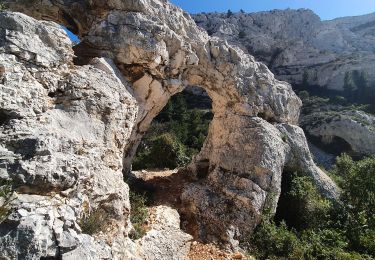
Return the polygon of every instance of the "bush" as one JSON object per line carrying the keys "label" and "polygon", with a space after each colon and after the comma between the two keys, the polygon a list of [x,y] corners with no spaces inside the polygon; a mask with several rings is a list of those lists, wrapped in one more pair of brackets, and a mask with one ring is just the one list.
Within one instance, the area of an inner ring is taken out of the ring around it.
{"label": "bush", "polygon": [[227,18],[230,18],[233,14],[233,12],[229,9],[228,8],[227,14]]}
{"label": "bush", "polygon": [[359,252],[375,255],[375,177],[375,157],[366,158],[362,160],[355,162],[348,155],[344,154],[337,158],[336,166],[332,172],[333,175],[340,180],[339,184],[343,190],[342,199],[345,206],[344,218],[345,222],[343,225],[346,230],[350,243],[350,247]]}
{"label": "bush", "polygon": [[134,159],[133,166],[133,170],[138,170],[146,168],[151,168],[155,169],[166,168],[173,169],[186,164],[189,160],[186,154],[186,150],[183,144],[178,140],[176,136],[170,133],[165,133],[150,140],[150,148],[147,148],[142,152]]}
{"label": "bush", "polygon": [[346,98],[342,96],[336,96],[332,98],[331,97],[330,101],[335,104],[342,105],[348,105],[348,102]]}
{"label": "bush", "polygon": [[337,158],[336,166],[330,174],[334,175],[343,190],[342,200],[344,204],[339,207],[322,198],[309,178],[300,174],[283,174],[282,192],[274,222],[268,214],[264,216],[262,222],[256,229],[252,237],[247,241],[249,250],[260,259],[362,259],[373,259],[375,255],[375,221],[374,217],[375,167],[375,158],[368,158],[355,162],[348,155],[343,155]]}
{"label": "bush", "polygon": [[[156,168],[174,168],[184,166],[190,161],[193,156],[199,152],[207,136],[209,123],[213,116],[210,110],[210,99],[207,97],[202,100],[191,94],[185,93],[174,95],[166,106],[156,118],[147,132],[142,141],[133,162],[133,170]],[[194,108],[199,105],[200,109]]]}
{"label": "bush", "polygon": [[239,33],[238,37],[241,39],[245,38],[246,36],[246,35],[245,31],[241,30]]}
{"label": "bush", "polygon": [[251,240],[251,253],[255,255],[257,258],[264,259],[303,259],[303,249],[299,240],[294,232],[289,230],[284,221],[278,226],[272,221],[266,219],[258,226]]}
{"label": "bush", "polygon": [[322,227],[322,225],[329,216],[328,216],[331,209],[331,205],[329,201],[325,199],[320,195],[312,181],[309,177],[296,173],[291,174],[286,172],[283,177],[283,183],[282,188],[283,192],[280,197],[278,205],[278,211],[275,217],[276,221],[286,221],[289,227],[292,227],[299,231],[311,228]]}
{"label": "bush", "polygon": [[98,233],[105,230],[109,223],[109,214],[104,210],[100,208],[97,208],[88,214],[83,217],[79,222],[79,226],[81,227],[83,233],[91,235]]}
{"label": "bush", "polygon": [[147,200],[145,195],[140,193],[138,193],[131,191],[130,194],[131,213],[130,216],[131,223],[133,224],[134,230],[132,234],[129,235],[133,239],[138,239],[144,236],[144,235],[146,231],[145,226],[145,222],[148,216],[148,210],[146,204]]}
{"label": "bush", "polygon": [[10,212],[10,210],[9,205],[12,199],[12,196],[14,191],[12,183],[9,181],[0,181],[0,223],[1,223],[9,216]]}
{"label": "bush", "polygon": [[298,94],[299,96],[303,101],[308,99],[310,96],[310,95],[307,91],[303,90],[302,92],[301,90]]}

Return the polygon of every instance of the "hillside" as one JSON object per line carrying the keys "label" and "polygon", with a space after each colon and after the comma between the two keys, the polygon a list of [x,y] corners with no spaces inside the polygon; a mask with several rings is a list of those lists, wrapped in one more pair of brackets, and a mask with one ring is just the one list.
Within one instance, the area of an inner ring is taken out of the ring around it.
{"label": "hillside", "polygon": [[238,45],[264,63],[277,75],[278,79],[289,82],[294,85],[301,85],[305,79],[309,85],[334,90],[343,90],[344,85],[345,73],[356,70],[365,72],[368,76],[369,86],[375,87],[375,48],[374,44],[375,38],[375,13],[364,16],[341,18],[330,21],[323,21],[311,11],[306,9],[298,10],[277,10],[268,12],[252,13],[231,13],[228,17],[228,13],[208,13],[192,15],[198,25],[207,30],[210,35],[226,39],[233,44]]}

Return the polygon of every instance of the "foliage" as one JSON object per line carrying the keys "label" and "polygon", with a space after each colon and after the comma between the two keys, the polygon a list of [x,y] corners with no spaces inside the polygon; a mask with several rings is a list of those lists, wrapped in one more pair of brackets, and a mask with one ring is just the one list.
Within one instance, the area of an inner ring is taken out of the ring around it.
{"label": "foliage", "polygon": [[344,86],[343,86],[346,97],[349,101],[354,102],[365,104],[375,105],[375,95],[374,86],[370,86],[370,84],[368,80],[368,76],[366,72],[357,70],[347,71],[344,78]]}
{"label": "foliage", "polygon": [[229,9],[228,8],[227,14],[227,18],[230,18],[233,14],[233,12]]}
{"label": "foliage", "polygon": [[[375,115],[375,107],[370,104],[363,105],[351,104],[345,97],[339,96],[334,96],[330,98],[325,98],[311,95],[306,91],[301,91],[297,93],[303,102],[302,113],[306,116],[313,115],[315,118],[318,114],[324,115],[324,118],[333,117],[340,117],[345,112],[362,111],[366,113]],[[356,120],[355,118],[352,119]]]}
{"label": "foliage", "polygon": [[305,88],[309,88],[309,72],[306,70],[304,70],[302,78],[302,87]]}
{"label": "foliage", "polygon": [[133,163],[133,169],[138,170],[144,168],[168,168],[173,169],[177,167],[181,166],[187,163],[189,159],[186,154],[185,146],[180,142],[176,136],[170,133],[165,133],[150,140],[151,147],[138,155],[135,159]]}
{"label": "foliage", "polygon": [[103,209],[102,208],[98,208],[88,213],[80,220],[79,225],[81,228],[83,233],[91,235],[99,233],[100,231],[104,231],[107,226],[108,226],[109,222],[108,217],[109,219],[109,214]]}
{"label": "foliage", "polygon": [[[133,170],[157,168],[174,168],[186,165],[191,159],[201,148],[208,133],[208,126],[212,116],[209,107],[201,105],[207,101],[200,102],[196,96],[193,97],[184,93],[176,95],[172,98],[154,121],[142,141],[133,162]],[[201,106],[199,109],[195,107]]]}
{"label": "foliage", "polygon": [[131,210],[130,219],[134,227],[134,231],[131,235],[132,240],[133,239],[137,239],[143,237],[146,231],[144,226],[146,220],[148,216],[148,210],[146,205],[147,201],[145,194],[137,193],[131,190],[130,195]]}
{"label": "foliage", "polygon": [[343,191],[342,199],[343,205],[334,205],[322,198],[309,178],[298,173],[290,174],[285,173],[283,177],[282,194],[279,201],[276,217],[272,219],[269,215],[265,215],[260,225],[256,228],[255,232],[248,242],[250,251],[260,259],[373,259],[375,255],[375,221],[374,216],[375,204],[375,157],[354,161],[347,155],[343,155],[337,158],[336,166],[330,174],[334,176]]}
{"label": "foliage", "polygon": [[305,91],[300,91],[298,94],[298,95],[303,101],[305,100],[309,100],[307,99],[311,96],[310,95],[308,91],[304,90]]}
{"label": "foliage", "polygon": [[12,183],[9,181],[0,181],[0,223],[2,223],[8,216],[10,212],[10,210],[9,205],[12,199],[12,196],[14,191]]}
{"label": "foliage", "polygon": [[279,201],[279,211],[276,217],[281,220],[285,220],[287,224],[299,231],[319,227],[327,218],[331,205],[329,201],[321,197],[316,188],[309,177],[301,175],[297,173],[292,174],[284,173],[284,177],[282,189],[286,190],[288,191],[283,193]]}
{"label": "foliage", "polygon": [[0,11],[5,11],[6,9],[6,7],[4,3],[3,4],[1,0],[0,2]]}
{"label": "foliage", "polygon": [[353,92],[354,92],[356,88],[352,77],[352,73],[348,71],[345,74],[344,80],[344,84],[343,88],[346,94],[349,95]]}
{"label": "foliage", "polygon": [[242,39],[246,37],[246,35],[245,31],[241,30],[238,35],[239,38]]}
{"label": "foliage", "polygon": [[292,259],[296,256],[301,254],[300,252],[299,243],[298,239],[295,233],[289,230],[284,221],[278,226],[271,220],[265,219],[257,228],[255,233],[251,239],[251,253],[255,255],[257,258],[264,259],[280,259],[282,256],[286,259]]}
{"label": "foliage", "polygon": [[[317,96],[321,98],[329,99],[330,104],[336,104],[348,106],[361,104],[367,106],[367,112],[375,113],[375,82],[371,82],[366,72],[365,71],[355,70],[347,71],[344,76],[343,90],[338,90],[328,89],[327,87],[315,85],[309,80],[311,76],[307,70],[305,70],[302,76],[302,80],[301,84],[293,86],[294,89],[299,90],[306,90],[312,96]],[[316,82],[317,74],[313,75],[313,82]]]}
{"label": "foliage", "polygon": [[342,198],[345,206],[344,218],[345,222],[343,225],[347,231],[347,234],[350,241],[350,246],[357,251],[373,255],[375,255],[375,171],[375,157],[366,158],[355,162],[347,155],[344,154],[337,158],[337,162],[332,174],[339,180],[339,184],[343,190]]}

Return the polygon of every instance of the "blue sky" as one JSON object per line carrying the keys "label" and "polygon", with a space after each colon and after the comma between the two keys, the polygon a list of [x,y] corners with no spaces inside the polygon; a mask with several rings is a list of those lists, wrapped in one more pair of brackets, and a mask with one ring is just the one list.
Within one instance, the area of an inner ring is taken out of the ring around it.
{"label": "blue sky", "polygon": [[268,11],[266,10],[293,8],[291,9],[303,8],[307,8],[311,9],[320,16],[323,20],[327,20],[339,17],[360,15],[375,12],[375,0],[169,0],[173,3],[179,6],[190,13],[207,12],[224,12],[230,9],[233,11],[239,11],[241,8],[247,12]]}
{"label": "blue sky", "polygon": [[[241,9],[247,12],[254,12],[271,10],[276,9],[283,9],[290,8],[294,9],[303,8],[309,8],[319,15],[324,20],[333,19],[339,17],[360,15],[375,12],[375,0],[169,0],[173,3],[179,6],[186,11],[190,13],[207,12],[225,12],[229,9],[235,12]],[[68,31],[69,35],[73,41],[78,41],[78,38]]]}

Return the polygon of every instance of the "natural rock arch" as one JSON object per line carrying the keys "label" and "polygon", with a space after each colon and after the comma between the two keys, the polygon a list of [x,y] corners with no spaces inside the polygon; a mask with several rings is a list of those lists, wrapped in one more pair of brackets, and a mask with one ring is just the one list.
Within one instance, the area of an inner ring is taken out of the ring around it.
{"label": "natural rock arch", "polygon": [[[21,11],[36,18],[52,20],[65,25],[81,37],[81,43],[74,49],[81,61],[102,57],[113,60],[114,64],[111,68],[117,76],[132,87],[130,91],[137,101],[137,118],[131,136],[126,140],[123,167],[128,170],[137,145],[153,119],[165,105],[170,97],[188,85],[197,85],[205,89],[213,101],[214,118],[210,126],[209,133],[202,150],[189,167],[192,175],[203,168],[208,169],[203,179],[198,179],[186,188],[182,196],[187,212],[199,219],[200,234],[203,239],[222,241],[237,247],[237,241],[252,231],[259,221],[262,212],[265,207],[275,210],[280,192],[281,176],[284,168],[298,169],[312,176],[318,187],[327,197],[337,199],[338,191],[335,185],[313,162],[308,149],[303,131],[295,125],[298,119],[301,102],[287,83],[276,80],[273,75],[264,64],[256,62],[253,57],[217,38],[211,38],[196,26],[187,13],[162,0],[106,1],[62,1],[52,0],[39,2],[22,0],[6,1],[11,10]],[[96,67],[105,66],[98,62]]]}

